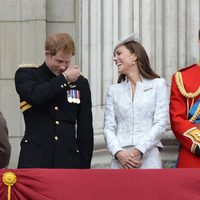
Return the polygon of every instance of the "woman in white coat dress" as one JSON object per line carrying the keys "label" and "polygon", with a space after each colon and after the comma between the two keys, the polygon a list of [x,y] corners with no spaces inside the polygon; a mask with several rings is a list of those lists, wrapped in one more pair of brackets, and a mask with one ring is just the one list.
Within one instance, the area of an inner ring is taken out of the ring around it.
{"label": "woman in white coat dress", "polygon": [[148,56],[144,48],[135,38],[133,34],[130,34],[126,39],[119,42],[114,49],[114,61],[118,69],[119,76],[118,83],[110,86],[107,92],[105,104],[104,129],[104,135],[108,150],[110,151],[113,157],[111,163],[111,168],[124,168],[128,169],[137,168],[162,168],[162,165],[159,150],[163,148],[160,140],[166,129],[168,121],[168,95],[166,81],[158,76],[151,68]]}

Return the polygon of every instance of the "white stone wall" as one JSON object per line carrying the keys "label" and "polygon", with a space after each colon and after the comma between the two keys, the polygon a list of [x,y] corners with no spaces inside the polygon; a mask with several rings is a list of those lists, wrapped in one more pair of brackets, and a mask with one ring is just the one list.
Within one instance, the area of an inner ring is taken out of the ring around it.
{"label": "white stone wall", "polygon": [[[12,148],[11,162],[9,167],[16,168],[17,164],[19,149],[19,143],[23,134],[24,127],[22,115],[19,109],[19,101],[14,86],[14,74],[19,63],[32,63],[41,64],[44,59],[44,42],[47,35],[58,32],[67,32],[71,34],[75,40],[77,49],[77,53],[73,61],[81,67],[82,72],[89,80],[92,93],[95,139],[95,149],[93,159],[93,167],[99,167],[99,163],[104,164],[108,164],[110,157],[106,149],[104,140],[102,136],[104,105],[105,94],[109,85],[117,81],[117,71],[112,60],[113,58],[112,52],[114,44],[122,37],[134,31],[138,31],[139,39],[148,52],[153,69],[167,80],[169,88],[172,74],[179,68],[183,67],[199,60],[200,52],[197,43],[197,33],[200,26],[200,0],[31,0],[8,0],[0,2],[0,108],[7,120]],[[164,160],[176,160],[177,148],[177,144],[170,130],[170,124],[168,130],[163,140],[166,145],[162,155]]]}
{"label": "white stone wall", "polygon": [[31,62],[40,63],[43,58],[43,43],[46,37],[46,0],[36,0],[32,1],[24,0],[9,0],[7,1],[1,1],[0,4],[0,109],[6,118],[9,131],[9,135],[12,148],[11,158],[9,167],[15,168],[17,165],[18,155],[20,146],[19,145],[24,129],[22,115],[19,108],[19,99],[16,93],[14,83],[14,75],[18,64],[23,63],[33,63]]}
{"label": "white stone wall", "polygon": [[[106,92],[109,85],[117,81],[117,70],[112,60],[113,58],[112,51],[115,44],[119,39],[133,32],[138,32],[139,39],[146,49],[150,59],[152,67],[157,73],[166,79],[170,90],[171,78],[172,74],[178,69],[197,61],[199,58],[200,53],[197,42],[197,35],[200,24],[200,1],[198,0],[126,0],[82,0],[79,13],[80,29],[80,48],[79,61],[81,64],[83,73],[87,75],[90,81],[93,98],[93,103],[94,125],[96,131],[95,137],[97,141],[95,146],[94,163],[98,162],[96,159],[107,162],[109,158],[103,149],[104,143],[102,136],[103,117],[104,107],[104,101]],[[175,160],[177,155],[178,147],[177,143],[170,129],[170,124],[163,140],[165,147],[162,153],[163,160]]]}

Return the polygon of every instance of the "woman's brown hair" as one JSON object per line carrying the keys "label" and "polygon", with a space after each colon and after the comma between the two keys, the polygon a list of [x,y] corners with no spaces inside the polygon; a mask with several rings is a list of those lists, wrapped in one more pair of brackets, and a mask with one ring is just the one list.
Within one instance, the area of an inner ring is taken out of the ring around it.
{"label": "woman's brown hair", "polygon": [[[144,48],[139,42],[135,41],[133,41],[123,44],[130,52],[135,54],[137,56],[137,60],[136,60],[140,74],[145,78],[148,79],[160,78],[160,76],[155,73],[151,68],[148,56]],[[121,74],[118,79],[118,84],[126,79],[126,75],[125,74]]]}

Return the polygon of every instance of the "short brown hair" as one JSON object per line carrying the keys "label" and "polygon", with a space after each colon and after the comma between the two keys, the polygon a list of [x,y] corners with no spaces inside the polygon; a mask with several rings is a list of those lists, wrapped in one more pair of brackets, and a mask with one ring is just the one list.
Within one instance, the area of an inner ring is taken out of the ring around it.
{"label": "short brown hair", "polygon": [[72,53],[72,55],[75,55],[75,46],[73,38],[67,33],[56,33],[58,34],[51,35],[47,37],[45,44],[45,51],[49,51],[50,55],[52,55],[52,56],[57,54],[57,52],[61,50],[67,53]]}

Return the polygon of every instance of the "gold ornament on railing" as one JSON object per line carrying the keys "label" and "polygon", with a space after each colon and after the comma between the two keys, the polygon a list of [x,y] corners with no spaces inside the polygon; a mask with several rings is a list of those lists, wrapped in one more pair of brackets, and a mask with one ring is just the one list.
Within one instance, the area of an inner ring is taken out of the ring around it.
{"label": "gold ornament on railing", "polygon": [[3,175],[2,179],[4,184],[7,186],[8,186],[8,200],[11,200],[11,187],[15,184],[17,180],[16,175],[12,172],[5,172]]}

